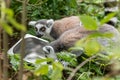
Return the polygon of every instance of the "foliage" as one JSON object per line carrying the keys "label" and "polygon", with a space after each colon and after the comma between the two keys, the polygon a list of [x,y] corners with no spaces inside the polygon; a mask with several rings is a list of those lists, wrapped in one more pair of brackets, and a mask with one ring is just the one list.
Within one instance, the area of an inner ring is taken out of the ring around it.
{"label": "foliage", "polygon": [[[97,30],[98,26],[96,21],[89,16],[85,15],[81,15],[83,16],[80,16],[80,19],[82,23],[87,30]],[[91,23],[92,23],[92,24],[91,25]],[[88,26],[88,24],[89,24],[89,25]],[[93,26],[94,26],[94,27],[93,28]]]}
{"label": "foliage", "polygon": [[[44,18],[48,18],[46,19],[50,18],[57,19],[64,16],[68,15],[72,15],[77,12],[77,5],[76,0],[29,0],[29,1],[27,5],[27,12],[28,12],[27,14],[28,20],[36,20]],[[12,3],[11,8],[15,11],[16,17],[19,17],[20,14],[22,9],[22,6],[20,1],[12,0]]]}
{"label": "foliage", "polygon": [[[50,58],[45,58],[47,59],[37,59],[35,63],[33,64],[34,63],[29,63],[25,61],[24,62],[24,67],[25,69],[33,72],[34,74],[34,76],[46,76],[48,79],[52,80],[56,80],[61,79],[62,75],[63,65],[62,67],[61,63],[57,62]],[[12,65],[12,67],[15,71],[16,73],[19,69],[20,62],[19,64],[20,60],[20,55],[18,54],[13,54],[15,55],[10,55],[10,62]],[[51,64],[46,64],[49,63]],[[41,77],[43,78],[45,77]]]}
{"label": "foliage", "polygon": [[[16,20],[14,19],[14,17],[13,17],[14,15],[13,11],[10,9],[5,8],[5,9],[1,9],[2,12],[3,12],[4,15],[7,15],[5,16],[6,20],[0,20],[0,23],[2,25],[2,27],[9,35],[13,35],[13,30],[12,27],[9,24],[11,24],[12,26],[15,27],[16,29],[18,29],[18,30],[23,30],[23,31],[26,31],[26,27],[20,24],[18,22],[16,22]],[[10,23],[8,24],[8,23]]]}
{"label": "foliage", "polygon": [[[91,0],[87,1],[86,0],[82,2],[78,4],[79,9],[78,7],[79,14],[84,14],[92,16],[97,20],[97,19],[100,20],[104,17],[104,8],[102,4],[100,3],[98,3],[98,4],[94,2],[93,4]],[[99,1],[101,0],[97,0]]]}
{"label": "foliage", "polygon": [[[107,80],[107,79],[111,80],[115,80],[120,79],[120,75],[116,76],[116,75],[112,77],[106,77],[107,73],[109,75],[114,71],[116,72],[120,70],[119,68],[120,64],[118,60],[119,57],[120,59],[120,45],[114,46],[110,48],[104,48],[104,46],[102,46],[97,42],[96,38],[100,37],[111,38],[113,34],[109,33],[102,34],[98,32],[94,33],[96,34],[92,34],[87,37],[80,40],[75,44],[76,45],[69,50],[84,50],[84,54],[83,54],[79,57],[76,56],[76,55],[66,51],[58,53],[58,57],[59,61],[54,61],[54,60],[50,58],[40,59],[36,60],[36,63],[32,63],[24,62],[24,69],[30,72],[32,72],[32,76],[30,75],[28,80],[34,79],[47,80],[66,80],[68,76],[73,70],[73,68],[75,68],[89,57],[93,55],[97,55],[99,56],[94,59],[93,59],[79,69],[75,74],[73,79],[76,80]],[[79,4],[74,0],[28,0],[27,7],[27,21],[34,20],[36,20],[44,18],[49,18],[58,19],[65,16],[76,15],[81,14],[83,15],[80,15],[81,20],[86,29],[91,30],[97,30],[99,25],[101,25],[105,23],[117,13],[114,13],[107,15],[109,16],[104,17],[103,5],[102,4],[98,5],[97,3],[101,0],[87,0]],[[22,8],[21,1],[19,0],[12,0],[11,7],[11,9],[2,10],[6,15],[6,21],[0,21],[0,23],[3,27],[6,32],[11,35],[13,34],[12,28],[7,24],[9,23],[14,27],[19,30],[23,30],[24,31],[26,30],[22,25],[17,22],[21,22],[21,14]],[[15,54],[16,55],[10,55],[10,61],[14,74],[18,73],[19,67],[20,56]],[[110,54],[108,56],[100,54],[99,53],[103,50]],[[29,28],[28,33],[35,35],[34,34],[34,30],[33,28]],[[113,69],[108,69],[107,67],[111,64],[115,63],[116,62],[112,68]],[[64,65],[63,62],[68,63]],[[92,4],[88,4],[88,2],[92,2],[90,3]],[[15,14],[12,14],[14,10]],[[95,2],[95,6],[94,4],[91,3]],[[111,72],[107,70],[112,70]],[[67,69],[66,67],[67,64]]]}
{"label": "foliage", "polygon": [[68,52],[59,52],[61,53],[57,53],[57,58],[58,56],[59,61],[65,61],[66,63],[65,65],[63,62],[64,66],[70,65],[68,66],[75,66],[79,63],[77,63],[77,58],[75,54],[72,54]]}
{"label": "foliage", "polygon": [[[113,45],[111,44],[112,45],[108,48],[109,47],[105,47],[99,44],[97,40],[98,36],[99,37],[111,38],[112,36],[112,34],[110,33],[93,33],[95,34],[89,35],[89,36],[78,41],[75,45],[75,47],[70,48],[73,50],[84,50],[85,53],[83,54],[86,54],[88,56],[96,55],[96,54],[101,58],[96,58],[99,60],[95,60],[95,64],[96,63],[100,64],[99,67],[101,64],[106,66],[106,64],[110,64],[112,60],[113,61],[115,60],[119,62],[118,60],[120,57],[120,53],[118,49],[119,47],[120,49],[119,42],[116,42],[118,43]],[[95,24],[90,24],[90,23],[89,21],[93,22],[92,23],[99,23],[94,20],[92,20],[92,18],[88,16],[81,16],[84,18],[79,17],[84,20],[81,20],[86,29],[88,29],[89,31],[89,24],[90,26],[90,27],[94,27],[91,29],[96,30],[97,30],[97,29]],[[92,71],[90,70],[89,72],[87,69],[88,72],[83,71],[81,75],[78,78],[82,80],[87,79],[87,80],[91,80],[90,75],[92,76]],[[111,19],[116,13],[112,13],[110,14],[100,21],[101,23],[98,24],[101,25],[105,23]],[[93,67],[95,68],[91,68],[96,70],[93,72],[97,72],[97,75],[104,75],[104,71],[102,74],[101,70],[102,72],[102,69],[98,69],[98,67]],[[106,57],[104,54],[98,54],[102,52],[102,51],[108,54],[107,55]],[[94,66],[98,66],[96,65],[89,64],[93,66],[89,66],[91,67]],[[83,19],[90,20],[88,21],[86,21]],[[104,78],[99,79],[101,80]],[[118,65],[120,64],[118,63],[117,63]],[[87,25],[88,27],[86,27]],[[85,69],[84,67],[83,69]],[[106,78],[104,79],[106,80]],[[111,77],[110,79],[112,79]],[[94,61],[93,62],[94,64]]]}

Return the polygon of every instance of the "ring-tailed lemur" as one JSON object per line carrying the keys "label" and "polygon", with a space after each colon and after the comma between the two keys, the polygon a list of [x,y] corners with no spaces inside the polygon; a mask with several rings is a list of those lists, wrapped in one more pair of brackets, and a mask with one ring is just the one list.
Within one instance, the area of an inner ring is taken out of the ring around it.
{"label": "ring-tailed lemur", "polygon": [[38,37],[42,37],[43,35],[47,34],[51,36],[55,39],[56,39],[62,34],[66,31],[73,28],[77,25],[81,25],[80,20],[78,16],[70,16],[72,17],[61,18],[63,19],[53,21],[53,19],[50,19],[46,20],[48,19],[43,19],[36,21],[30,21],[29,24],[30,25],[34,26],[36,31],[36,33]]}
{"label": "ring-tailed lemur", "polygon": [[[82,26],[78,26],[80,27],[74,27],[74,28],[69,30],[65,32],[56,40],[52,42],[51,42],[49,46],[53,46],[48,50],[55,50],[55,52],[59,52],[60,51],[65,50],[75,45],[74,44],[74,43],[79,40],[83,38],[84,37],[88,36],[89,34],[94,33],[94,31],[90,31],[83,28],[85,27]],[[113,38],[109,39],[112,41],[116,43],[120,40],[120,34],[118,30],[114,27],[118,20],[117,21],[117,17],[113,17],[109,22],[101,26],[100,27],[98,31],[102,33],[108,32],[113,33]],[[107,15],[109,13],[117,11],[118,9],[117,4],[114,8],[112,5],[112,9],[108,4],[112,4],[113,0],[111,1],[109,1],[104,3],[105,9],[105,15]],[[108,41],[106,40],[108,39],[101,39],[99,38],[98,40],[101,44],[105,46],[109,45]],[[47,48],[49,48],[48,46]],[[52,48],[54,49],[51,49]],[[47,52],[47,49],[46,50]]]}
{"label": "ring-tailed lemur", "polygon": [[[61,50],[66,50],[71,47],[74,46],[75,43],[79,40],[91,34],[96,32],[97,31],[92,31],[86,30],[82,25],[81,27],[77,27],[73,29],[67,31],[63,33],[65,34],[63,34],[56,40],[52,42],[51,42],[49,46],[52,46],[55,51],[56,52],[63,51]],[[116,43],[117,42],[119,41],[120,35],[120,34],[116,28],[113,28],[115,27],[108,24],[103,24],[105,25],[100,26],[98,32],[103,33],[107,33],[108,32],[113,33],[113,37],[109,39],[112,40],[111,41]],[[108,46],[109,44],[107,41],[108,39],[104,40],[106,39],[103,39],[99,38],[98,40],[100,44],[102,44],[104,46]]]}

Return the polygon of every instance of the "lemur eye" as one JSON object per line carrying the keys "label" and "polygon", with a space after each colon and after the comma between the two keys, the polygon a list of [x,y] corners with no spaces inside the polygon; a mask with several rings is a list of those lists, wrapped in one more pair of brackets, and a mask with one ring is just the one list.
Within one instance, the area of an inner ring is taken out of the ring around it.
{"label": "lemur eye", "polygon": [[46,29],[47,28],[44,27],[40,28],[40,31],[44,32]]}
{"label": "lemur eye", "polygon": [[35,26],[35,31],[37,31],[38,30]]}

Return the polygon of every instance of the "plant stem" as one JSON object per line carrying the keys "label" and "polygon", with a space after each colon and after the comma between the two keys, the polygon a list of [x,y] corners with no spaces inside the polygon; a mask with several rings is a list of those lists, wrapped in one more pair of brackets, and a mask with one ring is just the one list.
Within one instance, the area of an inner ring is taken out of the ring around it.
{"label": "plant stem", "polygon": [[[20,51],[21,55],[20,53],[21,57],[20,62],[20,67],[18,80],[22,80],[23,78],[23,60],[25,52],[25,42],[24,38],[25,32],[23,31],[21,31],[22,42],[21,43],[21,53]],[[23,4],[22,17],[22,23],[25,27],[26,23],[26,4],[27,0],[23,0]]]}
{"label": "plant stem", "polygon": [[[8,36],[6,32],[4,30],[3,32],[3,46],[4,50],[3,63],[3,80],[8,80],[8,61],[7,57],[8,43]],[[1,2],[1,9],[5,9],[6,7],[6,2],[7,1],[3,0]],[[5,13],[1,11],[1,21],[3,21],[4,23],[5,19]]]}
{"label": "plant stem", "polygon": [[85,61],[80,64],[75,68],[67,79],[68,80],[72,80],[73,77],[78,70],[88,62],[94,58],[98,57],[96,56],[98,55],[93,55],[95,56],[92,56],[89,58],[85,60]]}

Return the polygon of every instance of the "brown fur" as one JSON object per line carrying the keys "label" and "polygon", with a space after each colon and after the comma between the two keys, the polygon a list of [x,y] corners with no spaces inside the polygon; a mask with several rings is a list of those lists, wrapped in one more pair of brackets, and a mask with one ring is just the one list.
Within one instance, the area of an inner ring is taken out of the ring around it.
{"label": "brown fur", "polygon": [[53,26],[52,30],[50,34],[53,38],[57,39],[62,33],[63,35],[63,31],[64,32],[75,27],[77,27],[75,26],[80,24],[80,20],[78,16],[72,16],[70,17],[63,18],[59,20],[56,20]]}
{"label": "brown fur", "polygon": [[[50,45],[54,48],[56,52],[66,49],[70,48],[70,47],[74,46],[75,42],[76,42],[84,37],[85,37],[92,33],[97,32],[95,31],[91,31],[87,30],[83,27],[82,26],[78,26],[74,28],[65,32],[56,40],[50,43]],[[110,40],[114,40],[116,42],[115,40],[119,40],[118,39],[120,35],[118,31],[112,26],[107,24],[105,24],[101,26],[98,30],[98,31],[102,33],[109,32],[113,33],[114,37]]]}

